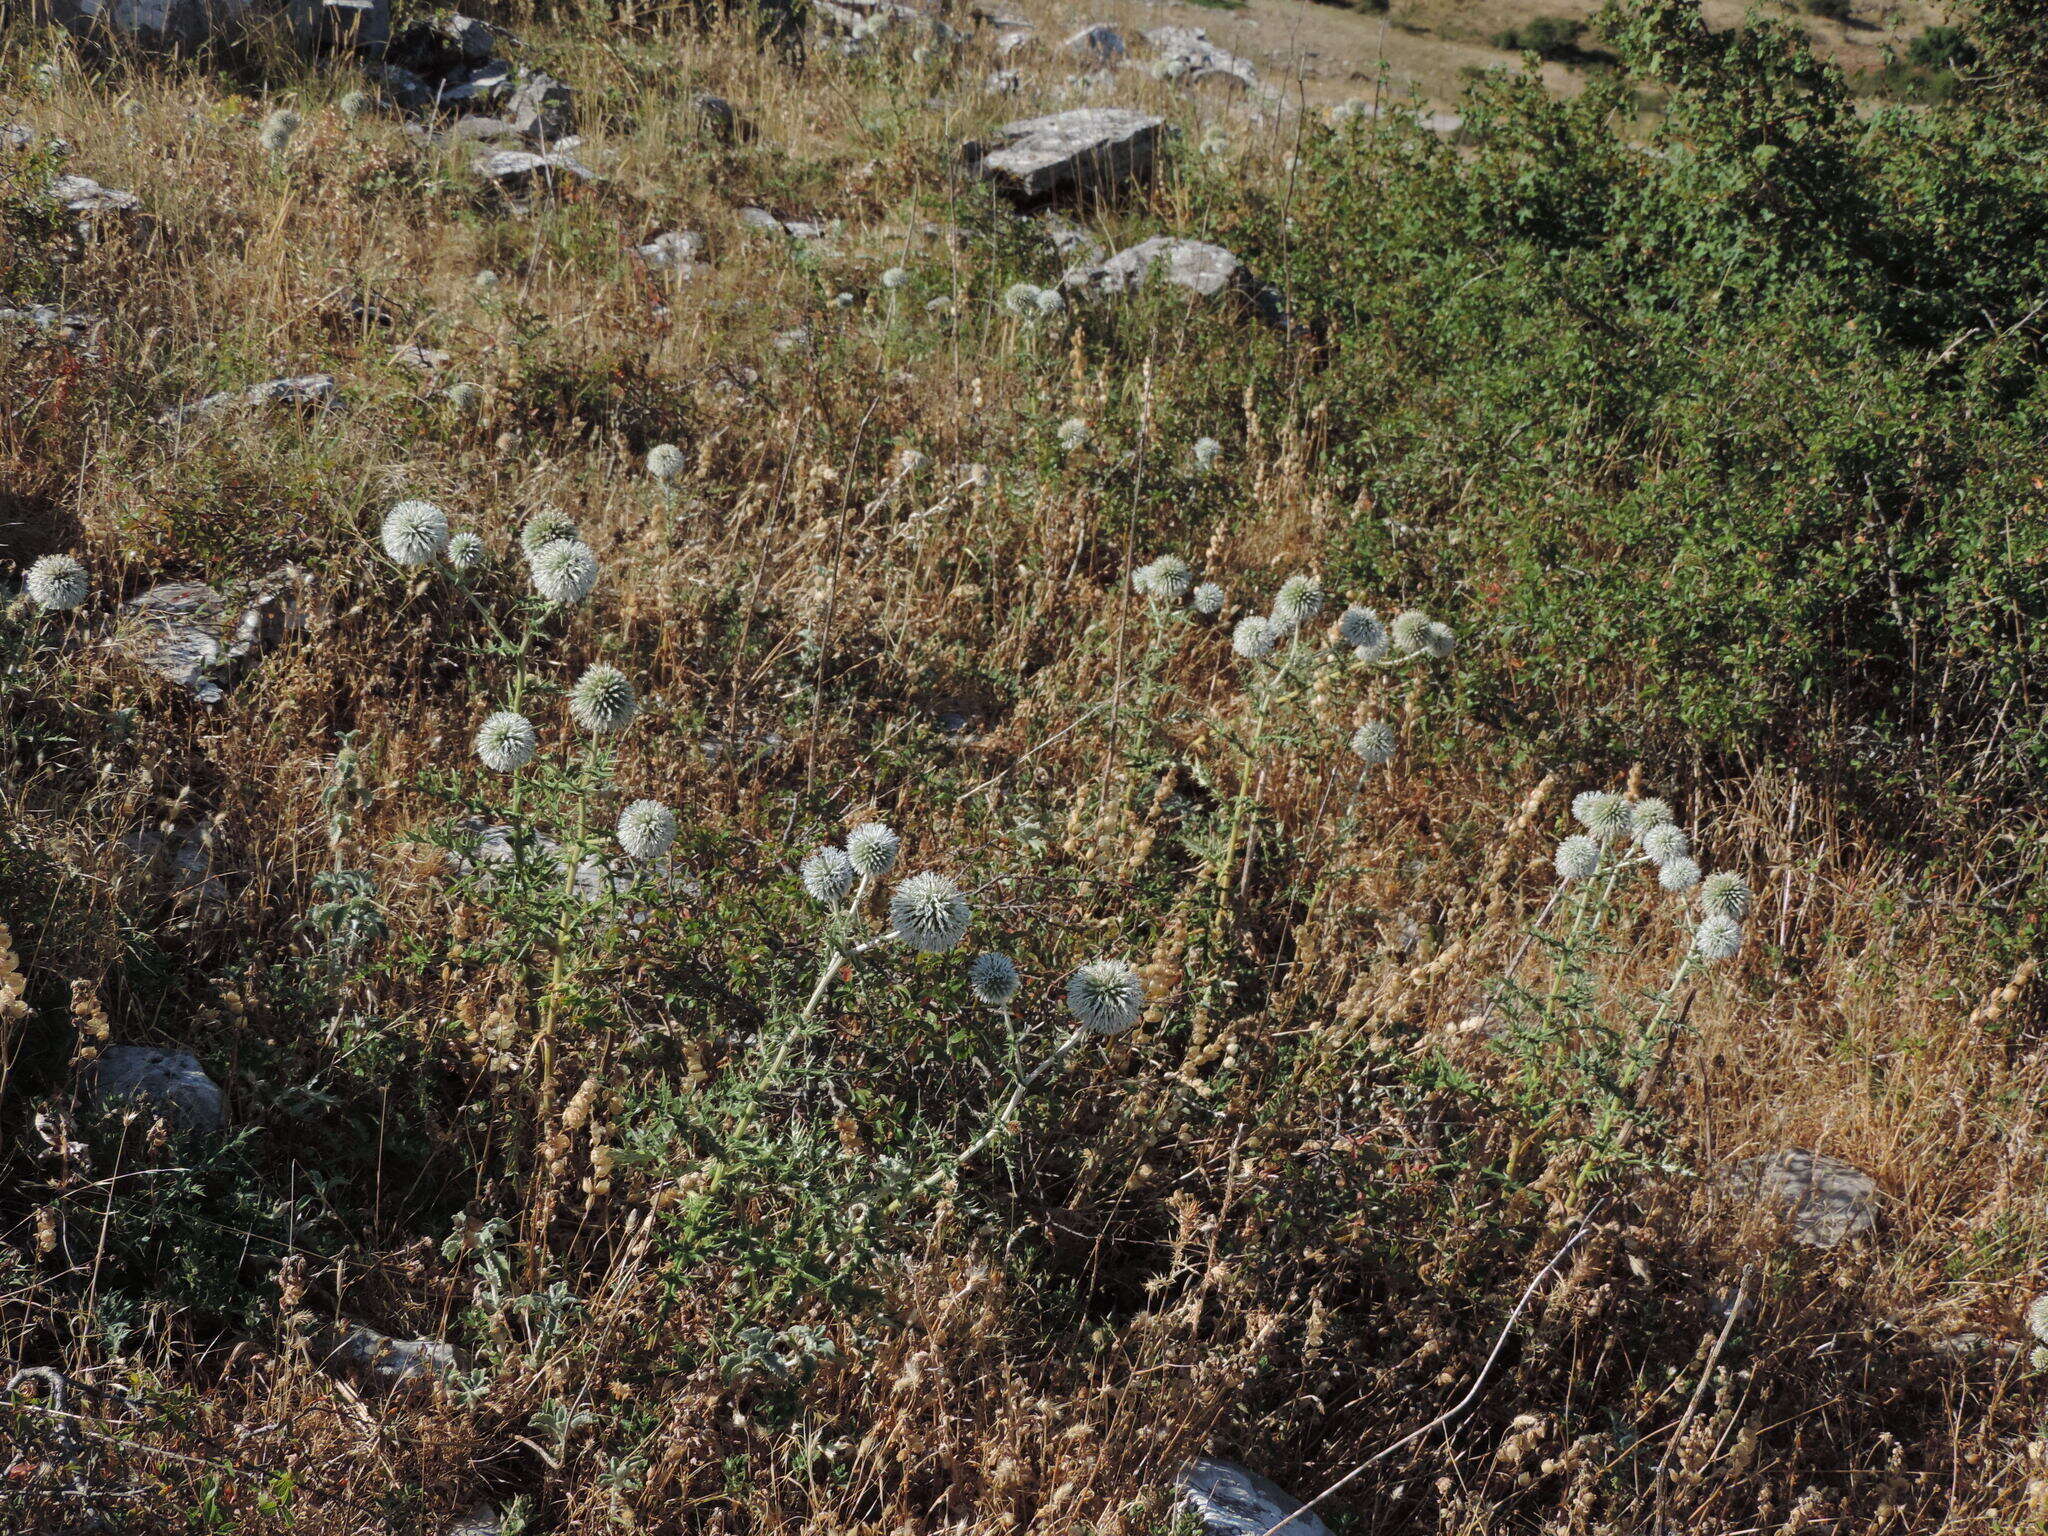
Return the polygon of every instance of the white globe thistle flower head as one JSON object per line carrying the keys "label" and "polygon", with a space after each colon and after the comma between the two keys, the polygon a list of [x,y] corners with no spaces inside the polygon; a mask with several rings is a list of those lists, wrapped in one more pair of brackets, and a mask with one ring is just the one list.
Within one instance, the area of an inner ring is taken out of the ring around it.
{"label": "white globe thistle flower head", "polygon": [[1427,614],[1418,609],[1407,609],[1397,614],[1388,626],[1393,647],[1405,656],[1426,652],[1424,640],[1429,625],[1433,622]]}
{"label": "white globe thistle flower head", "polygon": [[950,317],[954,313],[955,303],[951,297],[942,295],[929,300],[925,306],[925,312],[933,317],[942,318]]}
{"label": "white globe thistle flower head", "polygon": [[1270,622],[1281,631],[1290,632],[1297,630],[1316,617],[1324,605],[1324,592],[1319,582],[1310,575],[1298,574],[1287,579],[1276,594]]}
{"label": "white globe thistle flower head", "polygon": [[1754,896],[1746,883],[1739,875],[1729,872],[1721,872],[1705,878],[1700,887],[1700,899],[1702,910],[1709,914],[1724,916],[1739,921],[1748,915],[1754,904]]}
{"label": "white globe thistle flower head", "polygon": [[1066,996],[1068,1010],[1078,1023],[1095,1034],[1107,1036],[1120,1035],[1132,1027],[1141,1016],[1147,1000],[1144,983],[1132,966],[1121,960],[1096,960],[1077,969],[1069,979]]}
{"label": "white globe thistle flower head", "polygon": [[474,744],[477,757],[493,772],[509,774],[526,765],[535,755],[538,743],[537,730],[526,717],[511,711],[498,711],[489,716],[478,730]]}
{"label": "white globe thistle flower head", "polygon": [[266,117],[259,134],[260,144],[268,152],[276,156],[284,153],[302,123],[299,114],[287,108],[278,108]]}
{"label": "white globe thistle flower head", "polygon": [[1237,623],[1232,636],[1232,647],[1236,654],[1247,660],[1258,660],[1270,655],[1279,641],[1281,633],[1266,616],[1253,614],[1245,616]]}
{"label": "white globe thistle flower head", "polygon": [[1220,442],[1212,437],[1204,436],[1197,439],[1192,446],[1192,457],[1197,468],[1206,473],[1214,471],[1221,457],[1222,449]]}
{"label": "white globe thistle flower head", "polygon": [[336,104],[344,117],[351,119],[359,119],[368,115],[374,108],[374,99],[367,93],[360,90],[351,90],[343,95]]}
{"label": "white globe thistle flower head", "polygon": [[1061,449],[1066,452],[1076,451],[1088,441],[1090,434],[1089,424],[1082,418],[1069,418],[1062,422],[1057,431],[1057,440]]}
{"label": "white globe thistle flower head", "polygon": [[647,472],[658,482],[666,486],[682,474],[686,466],[685,456],[674,444],[662,443],[649,450],[646,461]]}
{"label": "white globe thistle flower head", "polygon": [[1672,808],[1667,801],[1657,797],[1645,797],[1632,803],[1630,809],[1630,831],[1639,842],[1654,828],[1675,825],[1675,817]]}
{"label": "white globe thistle flower head", "polygon": [[1673,824],[1652,825],[1640,834],[1640,845],[1645,855],[1655,863],[1662,864],[1689,855],[1691,850],[1689,837],[1683,829]]}
{"label": "white globe thistle flower head", "polygon": [[1711,913],[1700,921],[1694,932],[1692,952],[1695,957],[1708,962],[1717,962],[1732,958],[1740,949],[1743,937],[1741,925],[1736,918],[1720,913]]}
{"label": "white globe thistle flower head", "polygon": [[1621,795],[1606,792],[1592,791],[1579,794],[1572,803],[1572,816],[1592,835],[1604,841],[1627,833],[1630,813],[1629,804]]}
{"label": "white globe thistle flower head", "polygon": [[800,865],[800,877],[805,890],[813,899],[827,906],[835,905],[853,889],[858,877],[852,861],[842,849],[828,846],[820,849]]}
{"label": "white globe thistle flower head", "polygon": [[1388,647],[1387,631],[1378,614],[1371,608],[1355,604],[1346,607],[1338,621],[1339,637],[1364,660],[1377,660],[1384,656]]}
{"label": "white globe thistle flower head", "polygon": [[1593,839],[1582,834],[1576,834],[1563,839],[1558,845],[1554,858],[1554,865],[1560,880],[1571,881],[1589,879],[1597,873],[1601,865],[1601,848]]}
{"label": "white globe thistle flower head", "polygon": [[593,734],[607,734],[620,730],[634,718],[638,707],[637,697],[631,683],[621,671],[607,664],[597,664],[587,669],[570,691],[569,707],[572,718],[579,727]]}
{"label": "white globe thistle flower head", "polygon": [[880,277],[881,286],[886,290],[900,290],[909,284],[911,274],[905,267],[893,266],[884,270]]}
{"label": "white globe thistle flower head", "polygon": [[1002,306],[1007,313],[1017,318],[1032,318],[1038,314],[1038,302],[1040,290],[1034,285],[1027,282],[1011,284],[1005,291],[1002,298]]}
{"label": "white globe thistle flower head", "polygon": [[1458,643],[1455,633],[1449,626],[1431,619],[1424,625],[1418,638],[1420,649],[1435,660],[1447,660],[1455,654]]}
{"label": "white globe thistle flower head", "polygon": [[1657,882],[1665,891],[1682,892],[1692,889],[1700,883],[1702,876],[1701,868],[1694,859],[1685,855],[1679,855],[1663,861],[1657,865]]}
{"label": "white globe thistle flower head", "polygon": [[594,553],[581,541],[558,541],[545,546],[530,556],[529,565],[532,582],[537,593],[551,603],[561,606],[570,606],[580,602],[593,590],[599,576],[599,566]]}
{"label": "white globe thistle flower head", "polygon": [[2034,1297],[2026,1309],[2025,1320],[2028,1330],[2037,1341],[2048,1345],[2048,1292]]}
{"label": "white globe thistle flower head", "polygon": [[989,1007],[1004,1008],[1013,1000],[1021,985],[1021,978],[1015,964],[1006,956],[992,951],[976,955],[969,967],[969,983],[977,998]]}
{"label": "white globe thistle flower head", "polygon": [[903,448],[895,457],[895,473],[901,477],[908,477],[917,475],[927,467],[929,459],[925,453],[914,448]]}
{"label": "white globe thistle flower head", "polygon": [[447,564],[457,572],[468,572],[481,566],[489,554],[481,538],[474,533],[465,531],[452,535],[443,553]]}
{"label": "white globe thistle flower head", "polygon": [[465,415],[475,415],[481,410],[484,397],[481,387],[473,383],[464,381],[451,384],[443,394],[454,409]]}
{"label": "white globe thistle flower head", "polygon": [[892,869],[900,853],[900,838],[890,827],[878,822],[869,822],[856,827],[846,837],[846,851],[854,867],[859,874],[870,879],[880,878]]}
{"label": "white globe thistle flower head", "polygon": [[1220,585],[1211,582],[1198,585],[1192,593],[1192,608],[1198,613],[1204,616],[1212,617],[1221,612],[1226,600],[1226,595]]}
{"label": "white globe thistle flower head", "polygon": [[385,553],[400,567],[422,566],[440,557],[451,536],[447,516],[434,504],[419,500],[407,500],[392,506],[383,520],[380,536]]}
{"label": "white globe thistle flower head", "polygon": [[41,610],[53,612],[73,610],[85,602],[90,590],[90,578],[84,566],[72,556],[60,554],[42,556],[30,566],[24,577],[24,591]]}
{"label": "white globe thistle flower head", "polygon": [[1160,601],[1176,603],[1188,595],[1194,585],[1194,571],[1185,559],[1173,554],[1158,557],[1132,573],[1132,586],[1140,594]]}
{"label": "white globe thistle flower head", "polygon": [[1049,288],[1039,288],[1034,297],[1034,305],[1037,315],[1042,319],[1053,319],[1063,314],[1067,308],[1065,298],[1058,290]]}
{"label": "white globe thistle flower head", "polygon": [[575,521],[556,509],[548,509],[537,513],[526,522],[521,531],[520,538],[522,550],[530,557],[551,544],[566,541],[579,541],[580,534]]}
{"label": "white globe thistle flower head", "polygon": [[898,885],[890,898],[889,911],[893,936],[913,949],[928,953],[948,952],[959,944],[971,921],[971,910],[953,882],[941,874],[927,872],[911,876]]}
{"label": "white globe thistle flower head", "polygon": [[1391,726],[1381,721],[1371,721],[1359,726],[1351,738],[1350,746],[1353,753],[1368,767],[1382,766],[1392,761],[1397,753],[1398,745],[1395,733]]}
{"label": "white globe thistle flower head", "polygon": [[487,294],[496,290],[500,285],[501,280],[499,274],[492,269],[484,269],[477,272],[472,280],[474,288],[481,293]]}
{"label": "white globe thistle flower head", "polygon": [[621,810],[616,829],[617,840],[628,855],[639,860],[652,860],[667,852],[677,837],[677,821],[673,811],[658,801],[640,798]]}

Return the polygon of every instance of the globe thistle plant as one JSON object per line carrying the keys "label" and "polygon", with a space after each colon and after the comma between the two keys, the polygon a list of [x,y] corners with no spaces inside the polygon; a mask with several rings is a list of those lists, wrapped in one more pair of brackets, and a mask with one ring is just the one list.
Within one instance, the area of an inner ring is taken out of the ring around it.
{"label": "globe thistle plant", "polygon": [[489,716],[478,730],[474,744],[477,757],[493,772],[509,774],[526,765],[535,755],[538,743],[537,730],[526,717],[511,711],[499,711]]}
{"label": "globe thistle plant", "polygon": [[501,278],[495,270],[485,269],[477,272],[472,280],[473,286],[479,293],[490,294],[500,286]]}
{"label": "globe thistle plant", "polygon": [[1187,561],[1177,555],[1167,554],[1159,557],[1133,572],[1132,585],[1140,594],[1161,602],[1176,603],[1188,595],[1194,584],[1194,571]]}
{"label": "globe thistle plant", "polygon": [[410,500],[396,504],[385,516],[380,535],[382,546],[394,563],[402,567],[421,567],[440,557],[450,538],[449,520],[439,507],[426,501]]}
{"label": "globe thistle plant", "polygon": [[2029,1332],[2038,1343],[2048,1347],[2048,1292],[2034,1297],[2026,1309],[2025,1322]]}
{"label": "globe thistle plant", "polygon": [[1601,867],[1601,848],[1593,839],[1580,833],[1562,839],[1557,848],[1554,859],[1555,868],[1560,879],[1567,881],[1585,880],[1595,875]]}
{"label": "globe thistle plant", "polygon": [[1089,424],[1083,419],[1077,417],[1067,419],[1061,423],[1057,433],[1057,441],[1062,451],[1070,453],[1079,449],[1087,442],[1090,434]]}
{"label": "globe thistle plant", "polygon": [[1576,796],[1572,804],[1572,816],[1593,836],[1604,841],[1626,833],[1630,818],[1629,804],[1622,796],[1608,792],[1590,791]]}
{"label": "globe thistle plant", "polygon": [[846,851],[856,872],[870,880],[879,879],[892,869],[900,852],[900,837],[884,823],[872,822],[855,827],[846,837]]}
{"label": "globe thistle plant", "polygon": [[1197,439],[1192,446],[1192,456],[1197,469],[1205,473],[1213,473],[1220,459],[1223,448],[1220,442],[1212,437],[1204,436]]}
{"label": "globe thistle plant", "polygon": [[1041,288],[1035,293],[1034,304],[1038,317],[1043,320],[1051,320],[1063,314],[1067,307],[1065,297],[1058,290],[1050,288]]}
{"label": "globe thistle plant", "polygon": [[1212,617],[1221,612],[1226,600],[1226,594],[1220,585],[1211,582],[1198,585],[1192,593],[1191,606],[1195,612],[1206,617]]}
{"label": "globe thistle plant", "polygon": [[1699,864],[1689,856],[1679,855],[1661,862],[1657,869],[1657,881],[1664,890],[1676,893],[1690,890],[1700,883],[1702,874]]}
{"label": "globe thistle plant", "polygon": [[1143,981],[1127,961],[1098,960],[1079,967],[1069,979],[1066,994],[1068,1011],[1082,1027],[1093,1033],[1108,1036],[1122,1034],[1136,1024],[1146,1005],[1146,993]]}
{"label": "globe thistle plant", "polygon": [[987,1006],[1000,1009],[1008,1007],[1021,986],[1021,979],[1015,964],[1006,956],[992,951],[976,955],[969,967],[969,983],[977,998]]}
{"label": "globe thistle plant", "polygon": [[1735,921],[1745,919],[1754,905],[1754,897],[1746,882],[1738,875],[1731,872],[1720,872],[1706,878],[1699,887],[1701,908],[1707,914],[1723,916]]}
{"label": "globe thistle plant", "polygon": [[353,90],[344,94],[337,103],[338,108],[344,117],[353,120],[367,116],[374,110],[375,104],[374,99],[366,92],[359,90]]}
{"label": "globe thistle plant", "polygon": [[1236,654],[1247,660],[1260,660],[1271,654],[1279,641],[1280,633],[1266,616],[1253,614],[1240,619],[1233,632],[1231,645]]}
{"label": "globe thistle plant", "polygon": [[930,954],[954,949],[963,938],[971,920],[971,910],[953,882],[940,874],[927,872],[911,876],[898,885],[890,898],[889,913],[894,937],[914,949]]}
{"label": "globe thistle plant", "polygon": [[480,567],[486,560],[488,552],[481,538],[474,533],[465,531],[452,535],[444,551],[444,557],[448,565],[457,572],[465,573]]}
{"label": "globe thistle plant", "polygon": [[285,153],[302,123],[299,114],[287,108],[279,108],[268,115],[259,131],[259,140],[263,148],[271,155],[280,156]]}
{"label": "globe thistle plant", "polygon": [[553,543],[580,540],[580,533],[573,519],[558,510],[546,509],[536,514],[528,520],[521,530],[520,539],[522,549],[529,558]]}
{"label": "globe thistle plant", "polygon": [[1389,644],[1388,633],[1378,614],[1370,608],[1358,605],[1349,605],[1338,619],[1338,632],[1343,643],[1351,647],[1362,660],[1378,661],[1386,655]]}
{"label": "globe thistle plant", "polygon": [[1645,797],[1632,803],[1630,809],[1630,831],[1639,842],[1654,828],[1672,826],[1675,822],[1674,812],[1667,801],[1656,797]]}
{"label": "globe thistle plant", "polygon": [[599,664],[588,668],[570,691],[569,707],[572,718],[579,727],[593,734],[607,734],[620,730],[633,719],[637,711],[637,697],[630,681],[618,669],[607,664]]}
{"label": "globe thistle plant", "polygon": [[834,906],[852,890],[858,878],[854,865],[845,852],[836,847],[828,846],[820,849],[804,861],[800,868],[800,876],[805,890],[812,898],[827,906]]}
{"label": "globe thistle plant", "polygon": [[49,612],[66,611],[77,608],[85,602],[90,590],[90,579],[85,567],[73,557],[61,554],[42,556],[30,566],[24,578],[24,591],[39,608]]}
{"label": "globe thistle plant", "polygon": [[897,476],[905,478],[917,475],[925,469],[929,462],[928,456],[920,450],[905,447],[897,455],[895,461],[895,471]]}
{"label": "globe thistle plant", "polygon": [[911,275],[905,267],[894,266],[884,270],[879,277],[881,285],[885,290],[896,291],[909,285]]}
{"label": "globe thistle plant", "polygon": [[674,444],[662,443],[649,450],[646,461],[647,473],[665,488],[683,473],[686,466],[685,456]]}
{"label": "globe thistle plant", "polygon": [[1743,937],[1741,925],[1735,917],[1716,912],[1705,916],[1695,929],[1691,953],[1698,959],[1709,962],[1717,962],[1731,958],[1739,951]]}
{"label": "globe thistle plant", "polygon": [[1359,726],[1351,738],[1350,746],[1353,753],[1368,767],[1382,766],[1393,761],[1398,747],[1396,736],[1391,726],[1381,721],[1370,721]]}
{"label": "globe thistle plant", "polygon": [[484,397],[482,387],[470,382],[458,382],[448,387],[443,395],[455,410],[464,415],[476,415],[481,409]]}
{"label": "globe thistle plant", "polygon": [[1447,660],[1455,653],[1457,646],[1457,637],[1450,627],[1438,621],[1430,620],[1422,627],[1417,640],[1421,650],[1435,660]]}
{"label": "globe thistle plant", "polygon": [[616,830],[617,840],[628,855],[639,860],[652,860],[667,852],[677,837],[677,822],[673,811],[659,802],[649,799],[640,799],[629,804],[620,813]]}
{"label": "globe thistle plant", "polygon": [[1277,630],[1291,633],[1315,618],[1324,605],[1324,592],[1319,582],[1311,575],[1297,574],[1284,582],[1276,595],[1270,621]]}
{"label": "globe thistle plant", "polygon": [[1039,313],[1039,295],[1041,291],[1037,286],[1026,282],[1011,284],[1005,291],[1002,298],[1002,306],[1007,313],[1018,318],[1035,318]]}
{"label": "globe thistle plant", "polygon": [[558,541],[545,546],[529,557],[529,568],[534,589],[546,600],[559,606],[570,606],[580,602],[594,589],[599,573],[598,561],[588,546],[579,541]]}
{"label": "globe thistle plant", "polygon": [[1420,610],[1410,609],[1398,613],[1389,625],[1389,631],[1394,647],[1405,656],[1422,653],[1425,648],[1423,642],[1428,625],[1432,622],[1427,614]]}

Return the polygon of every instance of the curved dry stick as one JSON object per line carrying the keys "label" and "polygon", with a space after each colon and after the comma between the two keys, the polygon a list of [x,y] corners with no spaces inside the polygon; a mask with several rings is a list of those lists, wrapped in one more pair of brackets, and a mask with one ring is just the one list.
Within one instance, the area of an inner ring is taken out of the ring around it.
{"label": "curved dry stick", "polygon": [[1477,1399],[1512,1332],[1513,1327],[1543,1281],[1554,1273],[1571,1251],[1593,1230],[1597,1209],[1583,1220],[1579,1227],[1523,1291],[1468,1392],[1461,1399],[1432,1420],[1365,1460],[1265,1531],[1260,1536],[1274,1536],[1302,1516],[1351,1483],[1373,1465],[1456,1418]]}

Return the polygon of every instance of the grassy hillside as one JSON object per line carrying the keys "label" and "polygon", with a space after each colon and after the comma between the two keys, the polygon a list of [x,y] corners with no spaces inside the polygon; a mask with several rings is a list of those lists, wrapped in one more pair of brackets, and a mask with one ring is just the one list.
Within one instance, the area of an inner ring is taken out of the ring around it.
{"label": "grassy hillside", "polygon": [[[1458,136],[1166,79],[1142,65],[1093,74],[1055,45],[1087,17],[1025,6],[1038,38],[1006,53],[990,20],[900,21],[850,49],[819,19],[802,63],[758,43],[752,17],[491,15],[507,56],[574,83],[582,177],[501,190],[353,71],[250,43],[194,62],[85,54],[15,20],[0,38],[0,311],[0,369],[0,1363],[0,1530],[333,1531],[1169,1534],[1185,1459],[1217,1452],[1281,1482],[1341,1533],[2026,1532],[2048,1524],[2032,1299],[2048,1285],[2042,1103],[2042,346],[2048,130],[2010,72],[1927,107],[1874,109],[1796,27],[1644,0],[1607,17],[1601,80],[1493,75],[1461,99]],[[1154,111],[1174,127],[1155,179],[1063,213],[1106,254],[1163,233],[1224,244],[1255,274],[1238,294],[1062,289],[1064,228],[1020,215],[958,152],[1005,120],[1092,104]],[[106,1091],[129,1046],[188,1051],[221,1092],[222,1121]],[[1848,1166],[1831,1220],[1777,1199],[1753,1162],[1800,1150]],[[140,201],[82,216],[50,189],[78,174]],[[182,683],[163,676],[196,611],[216,654]],[[1240,47],[1280,87],[1283,50]]]}

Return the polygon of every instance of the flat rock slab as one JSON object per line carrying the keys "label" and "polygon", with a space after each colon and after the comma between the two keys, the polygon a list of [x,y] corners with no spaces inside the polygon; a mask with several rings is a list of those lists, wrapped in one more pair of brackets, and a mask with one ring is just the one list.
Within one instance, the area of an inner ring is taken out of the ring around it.
{"label": "flat rock slab", "polygon": [[1127,55],[1127,46],[1122,36],[1113,27],[1098,23],[1085,28],[1068,37],[1061,45],[1063,50],[1100,65],[1112,64],[1121,61]]}
{"label": "flat rock slab", "polygon": [[[1237,1464],[1216,1458],[1200,1457],[1187,1462],[1176,1476],[1177,1511],[1193,1516],[1204,1536],[1261,1536],[1300,1509],[1302,1503],[1273,1482]],[[1290,1519],[1280,1536],[1332,1536],[1328,1526],[1311,1511]]]}
{"label": "flat rock slab", "polygon": [[1152,174],[1165,130],[1163,119],[1137,111],[1119,108],[1080,108],[1044,117],[1015,121],[1000,127],[991,140],[963,146],[963,159],[974,172],[991,180],[1016,201],[1028,205],[1065,197],[1111,196]]}
{"label": "flat rock slab", "polygon": [[186,691],[201,703],[214,704],[224,697],[225,681],[238,665],[252,660],[286,636],[304,632],[306,575],[296,566],[284,566],[226,594],[199,582],[175,582],[154,587],[121,605],[109,648]]}
{"label": "flat rock slab", "polygon": [[127,1045],[106,1046],[95,1063],[91,1085],[92,1102],[105,1109],[132,1102],[161,1115],[179,1129],[205,1132],[217,1131],[224,1124],[224,1099],[221,1088],[207,1075],[196,1058],[188,1052]]}
{"label": "flat rock slab", "polygon": [[1821,1154],[1795,1149],[1743,1159],[1728,1169],[1719,1180],[1726,1194],[1768,1205],[1780,1212],[1790,1225],[1794,1241],[1810,1247],[1831,1248],[1875,1226],[1875,1213],[1880,1191],[1875,1181],[1853,1165]]}
{"label": "flat rock slab", "polygon": [[1214,78],[1228,78],[1249,88],[1257,84],[1257,72],[1250,62],[1212,44],[1203,30],[1176,26],[1164,26],[1148,30],[1143,35],[1145,42],[1160,55],[1161,73],[1168,78],[1191,84]]}
{"label": "flat rock slab", "polygon": [[245,409],[257,409],[277,405],[324,410],[338,403],[338,391],[334,379],[326,373],[273,379],[245,389],[221,392],[160,414],[155,420],[159,426],[178,426],[191,421],[223,416]]}
{"label": "flat rock slab", "polygon": [[1215,244],[1157,235],[1093,265],[1072,269],[1063,280],[1067,287],[1083,293],[1117,296],[1135,291],[1151,281],[1164,282],[1209,299],[1233,291],[1249,295],[1253,287],[1249,271],[1230,251]]}
{"label": "flat rock slab", "polygon": [[463,1368],[461,1357],[451,1344],[426,1338],[398,1339],[362,1324],[345,1321],[324,1331],[316,1344],[318,1362],[327,1369],[338,1368],[387,1388],[427,1384],[447,1379]]}
{"label": "flat rock slab", "polygon": [[530,190],[550,188],[565,179],[588,183],[598,179],[595,173],[565,150],[559,149],[549,153],[506,150],[480,154],[472,162],[472,170],[479,176],[507,190]]}

